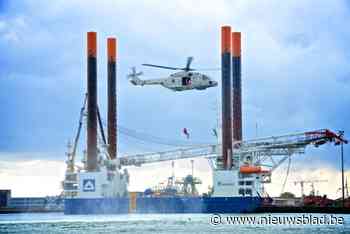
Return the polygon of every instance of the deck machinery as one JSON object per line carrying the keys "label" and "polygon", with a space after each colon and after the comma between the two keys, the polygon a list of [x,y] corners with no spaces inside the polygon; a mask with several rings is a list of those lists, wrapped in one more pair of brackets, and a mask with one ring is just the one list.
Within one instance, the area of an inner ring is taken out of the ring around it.
{"label": "deck machinery", "polygon": [[[66,175],[63,183],[65,199],[65,214],[125,213],[129,212],[148,213],[227,213],[252,212],[261,205],[263,198],[263,184],[271,182],[271,173],[282,163],[293,155],[304,153],[307,146],[312,145],[317,147],[328,142],[336,144],[347,143],[342,134],[337,134],[329,130],[325,129],[294,134],[250,140],[242,140],[241,91],[240,33],[231,32],[231,27],[225,26],[221,29],[222,47],[222,136],[218,144],[191,146],[167,151],[130,155],[117,155],[116,139],[116,88],[108,87],[108,142],[105,137],[100,113],[97,103],[97,92],[96,33],[88,32],[88,91],[80,115],[78,131],[73,146],[69,145]],[[199,157],[207,158],[211,166],[213,181],[212,189],[205,196],[193,195],[172,195],[160,197],[154,194],[128,192],[129,175],[126,167],[158,162]],[[116,47],[115,40],[108,40],[108,86],[116,86]],[[80,166],[75,163],[77,146],[85,118],[87,130],[87,150]],[[102,140],[97,144],[99,135]]]}

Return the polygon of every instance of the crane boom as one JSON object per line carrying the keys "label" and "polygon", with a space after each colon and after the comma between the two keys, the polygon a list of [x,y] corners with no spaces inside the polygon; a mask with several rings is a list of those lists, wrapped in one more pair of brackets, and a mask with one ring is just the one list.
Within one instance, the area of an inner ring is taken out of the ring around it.
{"label": "crane boom", "polygon": [[201,157],[215,157],[217,154],[217,149],[218,145],[205,145],[183,148],[166,151],[149,153],[130,155],[120,157],[120,162],[122,166],[141,166],[142,164],[159,162],[190,158]]}
{"label": "crane boom", "polygon": [[84,100],[83,105],[80,111],[79,124],[78,126],[77,133],[74,140],[72,152],[70,153],[70,157],[72,168],[73,171],[74,169],[74,163],[77,147],[81,131],[81,130],[83,123],[84,114],[87,102],[87,94],[86,92]]}
{"label": "crane boom", "polygon": [[[234,142],[233,160],[239,160],[243,157],[251,157],[256,165],[261,165],[269,167],[274,170],[290,156],[294,154],[304,154],[306,146],[311,145],[317,147],[328,142],[333,142],[337,145],[341,142],[348,143],[343,137],[327,129],[320,129],[322,130],[310,131],[308,132],[263,138],[244,141],[238,141]],[[177,149],[167,151],[139,154],[131,155],[127,155],[120,157],[120,162],[121,166],[140,166],[143,164],[182,159],[204,157],[213,159],[213,157],[217,159],[216,166],[221,167],[221,158],[219,154],[221,151],[221,144],[209,144]],[[278,160],[274,160],[272,156],[278,156],[283,157]]]}

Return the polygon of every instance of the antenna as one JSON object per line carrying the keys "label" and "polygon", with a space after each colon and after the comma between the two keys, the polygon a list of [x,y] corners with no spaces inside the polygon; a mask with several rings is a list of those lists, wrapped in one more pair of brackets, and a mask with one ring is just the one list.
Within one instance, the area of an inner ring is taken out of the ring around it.
{"label": "antenna", "polygon": [[174,162],[173,160],[171,164],[172,166],[172,175],[173,181],[175,179],[175,175],[174,166]]}
{"label": "antenna", "polygon": [[191,173],[193,179],[194,177],[194,161],[192,158],[191,163]]}

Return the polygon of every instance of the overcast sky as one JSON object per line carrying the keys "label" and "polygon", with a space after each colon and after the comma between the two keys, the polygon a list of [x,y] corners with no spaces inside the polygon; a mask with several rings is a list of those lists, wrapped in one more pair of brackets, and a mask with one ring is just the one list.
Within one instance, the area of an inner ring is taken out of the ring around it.
{"label": "overcast sky", "polygon": [[[102,114],[106,120],[106,37],[117,36],[118,43],[118,124],[135,131],[149,139],[150,135],[162,138],[164,142],[187,141],[181,132],[185,126],[191,134],[190,143],[215,142],[211,130],[217,123],[217,103],[221,87],[200,91],[174,92],[161,87],[134,87],[127,81],[126,76],[133,65],[144,71],[146,78],[159,78],[169,74],[167,70],[143,69],[139,64],[146,63],[183,67],[187,56],[194,56],[193,67],[220,67],[220,26],[231,25],[234,30],[242,32],[243,135],[245,139],[292,133],[324,128],[349,132],[350,76],[350,31],[347,26],[350,19],[350,4],[345,1],[262,1],[167,1],[113,1],[42,1],[38,0],[12,1],[0,0],[0,101],[1,105],[0,124],[0,172],[12,179],[1,186],[20,188],[15,175],[16,169],[25,166],[24,161],[40,161],[64,162],[66,142],[74,137],[86,86],[86,31],[98,32],[98,80],[99,104]],[[306,173],[305,160],[314,166],[310,170],[326,168],[335,173],[339,172],[339,147],[328,145],[315,150],[309,150],[306,155],[294,160]],[[127,153],[162,150],[170,146],[142,142],[119,133],[118,141],[119,153]],[[209,72],[210,76],[220,82],[220,72]],[[346,170],[350,165],[347,155],[348,147],[345,147]],[[204,173],[208,168],[203,165],[196,168]],[[31,176],[31,170],[27,170],[27,176]],[[57,178],[62,174],[61,168]]]}

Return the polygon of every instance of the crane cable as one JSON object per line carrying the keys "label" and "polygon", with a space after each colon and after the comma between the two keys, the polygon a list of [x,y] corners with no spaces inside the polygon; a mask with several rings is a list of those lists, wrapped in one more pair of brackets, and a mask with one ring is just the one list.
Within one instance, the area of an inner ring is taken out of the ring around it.
{"label": "crane cable", "polygon": [[282,187],[281,194],[283,193],[286,185],[290,170],[291,164],[291,157],[289,154],[288,161],[288,165],[286,174]]}
{"label": "crane cable", "polygon": [[[183,142],[185,141],[167,139],[159,137],[145,133],[142,133],[138,131],[119,125],[117,131],[122,134],[140,141],[147,143],[151,143],[159,145],[173,146],[177,147],[188,146],[201,145],[205,145],[210,144],[207,142],[190,142],[193,144],[188,144],[188,142]],[[106,127],[106,123],[102,118],[102,122],[104,126],[105,127]]]}

